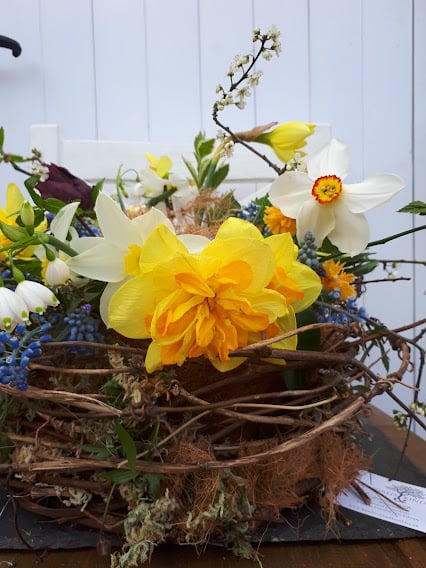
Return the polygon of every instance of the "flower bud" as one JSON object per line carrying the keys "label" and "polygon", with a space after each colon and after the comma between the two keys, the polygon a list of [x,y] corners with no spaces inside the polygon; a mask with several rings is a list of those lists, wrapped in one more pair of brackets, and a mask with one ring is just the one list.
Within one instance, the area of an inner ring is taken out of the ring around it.
{"label": "flower bud", "polygon": [[23,224],[28,227],[32,227],[34,225],[34,221],[35,217],[33,208],[29,202],[25,201],[22,205],[20,212],[20,217]]}

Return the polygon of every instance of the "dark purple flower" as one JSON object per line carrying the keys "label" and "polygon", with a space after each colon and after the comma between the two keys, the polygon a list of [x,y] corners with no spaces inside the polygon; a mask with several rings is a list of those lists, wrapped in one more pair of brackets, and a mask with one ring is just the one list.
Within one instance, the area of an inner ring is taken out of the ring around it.
{"label": "dark purple flower", "polygon": [[85,210],[92,210],[94,205],[92,198],[92,188],[86,182],[70,173],[66,168],[58,166],[54,164],[48,164],[49,176],[47,180],[43,182],[39,182],[36,187],[43,199],[54,198],[59,199],[65,203],[69,203],[76,200],[80,200],[80,207]]}

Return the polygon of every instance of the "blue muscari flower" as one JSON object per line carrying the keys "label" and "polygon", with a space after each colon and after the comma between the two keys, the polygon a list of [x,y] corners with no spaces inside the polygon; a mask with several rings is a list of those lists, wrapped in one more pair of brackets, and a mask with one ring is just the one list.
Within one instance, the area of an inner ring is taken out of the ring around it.
{"label": "blue muscari flower", "polygon": [[[68,332],[63,341],[75,341],[104,342],[104,336],[99,330],[100,320],[92,317],[90,304],[84,304],[65,317],[64,320],[68,327]],[[69,350],[81,355],[87,355],[92,353],[93,349],[83,346],[71,346]]]}
{"label": "blue muscari flower", "polygon": [[95,236],[97,237],[101,236],[100,233],[99,228],[94,225],[86,218],[84,220],[84,224],[77,220],[74,226],[80,238],[81,237]]}
{"label": "blue muscari flower", "polygon": [[12,332],[0,331],[0,352],[2,355],[2,364],[0,367],[0,383],[7,384],[20,390],[26,390],[28,385],[29,365],[32,359],[40,356],[42,352],[41,347],[41,337],[44,337],[44,341],[51,341],[51,336],[45,333],[48,329],[42,316],[37,317],[39,325],[30,330],[24,324],[18,324]]}
{"label": "blue muscari flower", "polygon": [[323,301],[318,302],[314,305],[318,321],[322,323],[334,323],[344,325],[354,322],[364,323],[368,316],[366,310],[362,307],[358,307],[356,303],[356,297],[351,297],[344,301],[340,301],[340,292],[335,290],[332,292],[327,293],[323,292],[322,295]]}
{"label": "blue muscari flower", "polygon": [[256,219],[260,209],[260,206],[253,203],[251,203],[241,208],[243,209],[237,213],[237,217],[242,218],[240,219],[246,220],[253,223]]}
{"label": "blue muscari flower", "polygon": [[320,262],[317,257],[317,248],[313,234],[309,230],[305,235],[303,239],[299,244],[298,261],[310,267],[321,276],[325,276],[325,272]]}

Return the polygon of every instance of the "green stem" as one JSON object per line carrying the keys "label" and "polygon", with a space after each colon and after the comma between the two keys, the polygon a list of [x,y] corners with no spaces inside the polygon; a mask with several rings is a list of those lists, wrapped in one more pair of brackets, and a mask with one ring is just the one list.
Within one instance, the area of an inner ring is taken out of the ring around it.
{"label": "green stem", "polygon": [[78,255],[78,253],[68,245],[66,244],[62,241],[51,235],[48,235],[48,240],[47,242],[56,248],[60,250],[69,256],[73,257]]}
{"label": "green stem", "polygon": [[421,226],[413,228],[406,231],[404,231],[388,237],[368,243],[367,247],[370,247],[386,243],[397,238],[414,233],[418,231],[426,229],[426,225]]}

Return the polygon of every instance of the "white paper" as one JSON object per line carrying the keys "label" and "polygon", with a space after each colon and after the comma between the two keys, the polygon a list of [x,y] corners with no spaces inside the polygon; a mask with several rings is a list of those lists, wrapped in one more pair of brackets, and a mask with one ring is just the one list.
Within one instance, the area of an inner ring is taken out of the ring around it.
{"label": "white paper", "polygon": [[371,500],[371,505],[366,504],[356,490],[351,487],[342,492],[336,499],[337,504],[348,509],[419,531],[426,532],[426,488],[394,480],[390,480],[385,477],[365,471],[359,475],[358,484]]}

